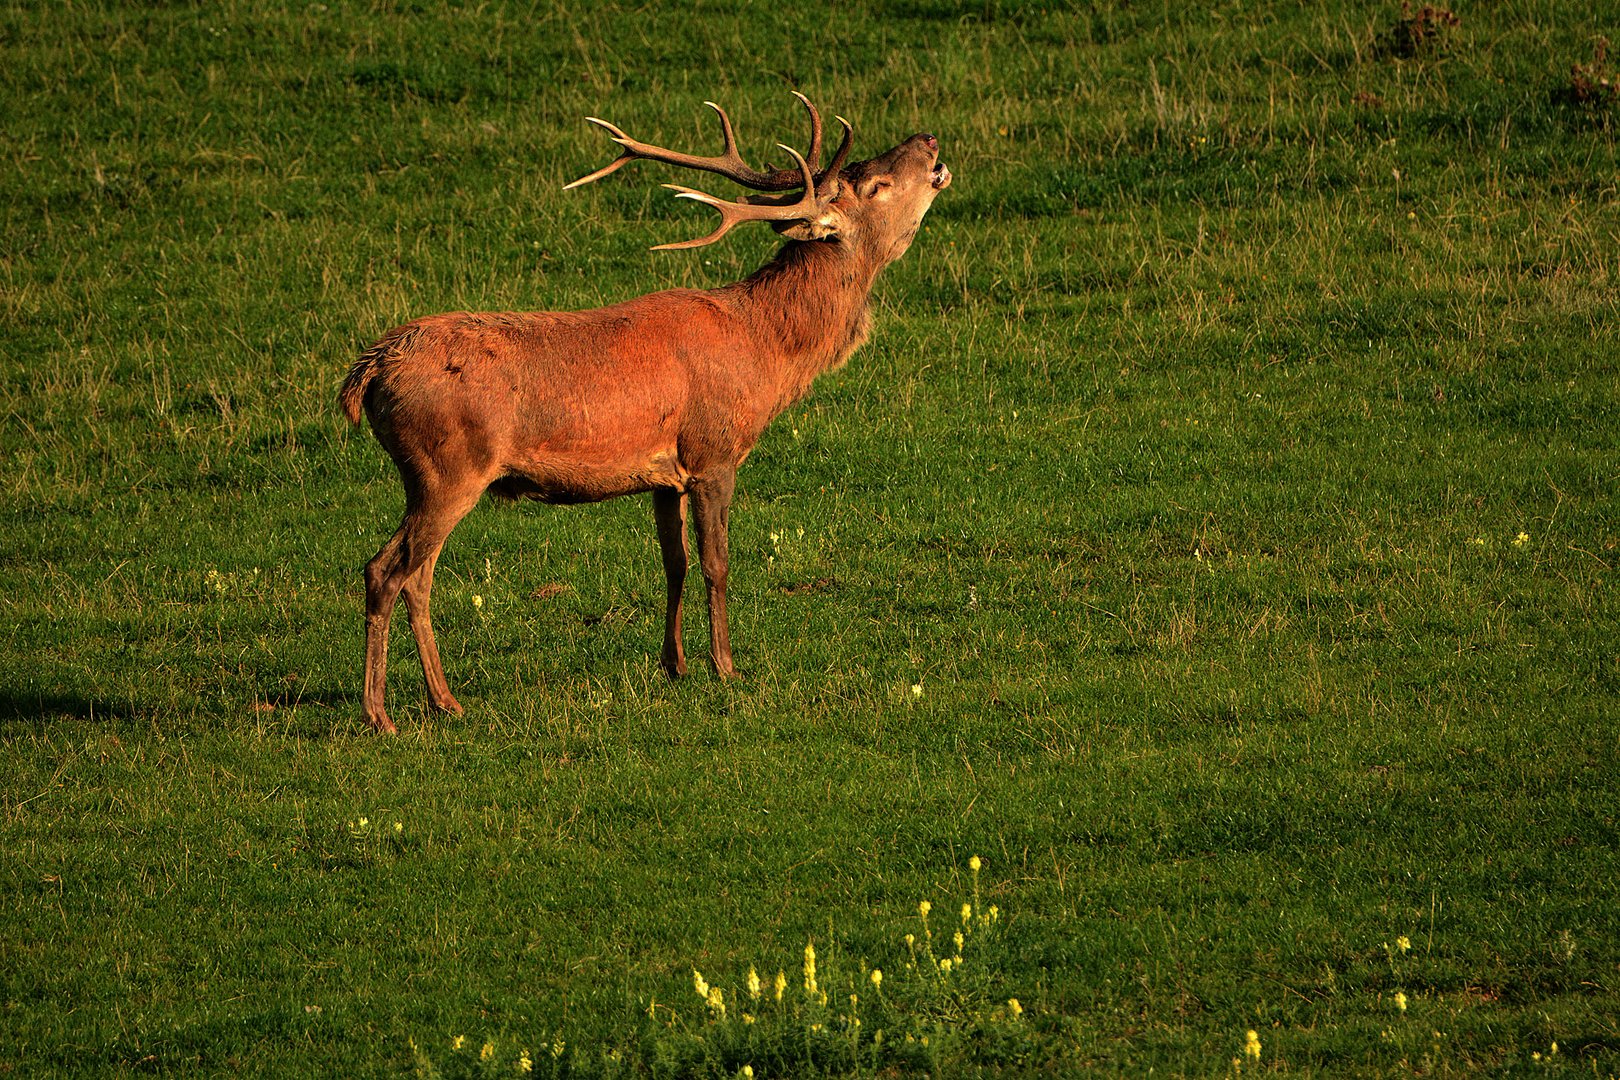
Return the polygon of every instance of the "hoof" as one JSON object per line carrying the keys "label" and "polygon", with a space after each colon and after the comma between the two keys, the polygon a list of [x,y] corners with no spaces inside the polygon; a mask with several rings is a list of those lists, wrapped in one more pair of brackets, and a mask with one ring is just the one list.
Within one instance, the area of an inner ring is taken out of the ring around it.
{"label": "hoof", "polygon": [[447,694],[442,700],[436,700],[432,703],[439,710],[459,716],[464,714],[464,707],[452,696]]}
{"label": "hoof", "polygon": [[676,680],[687,674],[687,665],[683,657],[673,662],[664,657],[660,662],[661,666],[668,678]]}
{"label": "hoof", "polygon": [[385,716],[370,717],[369,723],[373,732],[378,734],[393,735],[398,733],[396,726]]}

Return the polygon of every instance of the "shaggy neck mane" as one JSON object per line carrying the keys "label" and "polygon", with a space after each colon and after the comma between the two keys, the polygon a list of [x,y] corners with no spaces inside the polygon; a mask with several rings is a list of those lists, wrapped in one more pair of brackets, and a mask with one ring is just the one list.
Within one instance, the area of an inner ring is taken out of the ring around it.
{"label": "shaggy neck mane", "polygon": [[843,363],[866,338],[869,325],[868,298],[880,265],[863,254],[857,245],[846,241],[788,241],[769,262],[745,280],[724,288],[755,342],[765,370],[775,372],[779,379],[779,410],[803,396],[816,376]]}

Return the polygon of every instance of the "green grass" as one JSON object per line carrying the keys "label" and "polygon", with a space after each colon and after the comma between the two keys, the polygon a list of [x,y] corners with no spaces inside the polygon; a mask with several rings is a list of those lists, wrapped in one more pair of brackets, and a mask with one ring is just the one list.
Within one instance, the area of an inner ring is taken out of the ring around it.
{"label": "green grass", "polygon": [[[13,5],[0,12],[0,656],[0,1074],[393,1074],[427,1064],[451,1074],[485,1040],[581,1075],[732,1075],[757,1048],[759,1074],[1217,1074],[1259,1033],[1261,1072],[1343,1075],[1620,1072],[1618,459],[1619,105],[1570,99],[1571,68],[1620,31],[1620,6],[1533,0],[1467,7],[1433,50],[1389,56],[1399,5],[893,3],[852,7],[720,4],[696,14],[590,5]],[[687,255],[644,251],[708,226],[642,169],[566,195],[559,186],[607,159],[587,114],[673,145],[713,146],[704,98],[726,103],[752,156],[803,127],[794,87],[856,123],[859,154],[930,129],[955,175],[910,253],[880,280],[873,342],[773,426],[742,472],[733,524],[732,624],[742,684],[659,674],[662,580],[649,502],[478,509],[454,534],[440,568],[434,615],[462,719],[429,714],[401,618],[390,699],[400,738],[368,738],[358,710],[363,566],[398,520],[398,478],[369,433],[343,424],[333,394],[351,358],[388,326],[435,310],[571,308],[742,276],[771,250],[767,229]],[[868,964],[892,973],[888,1030],[936,1033],[928,1054],[806,1059],[808,1012],[717,1024],[691,987],[695,967],[736,1002],[749,966],[793,973],[809,939],[850,987]],[[918,900],[954,911],[975,853],[1002,931],[956,991],[900,978]]]}

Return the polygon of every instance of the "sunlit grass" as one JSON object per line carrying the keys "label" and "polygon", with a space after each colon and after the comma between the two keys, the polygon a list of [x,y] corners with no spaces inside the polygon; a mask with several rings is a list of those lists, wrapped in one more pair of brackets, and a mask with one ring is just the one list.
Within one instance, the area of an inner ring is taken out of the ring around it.
{"label": "sunlit grass", "polygon": [[[708,9],[73,4],[0,13],[0,321],[0,751],[0,1073],[356,1075],[435,1069],[654,1075],[1170,1074],[1444,1075],[1615,1071],[1617,660],[1615,450],[1616,112],[1600,88],[1620,8],[1536,0],[1462,9],[1435,49],[1391,50],[1402,6],[894,3],[837,10],[789,5]],[[391,673],[397,740],[366,739],[358,711],[362,566],[398,521],[399,484],[373,437],[342,422],[333,394],[355,352],[392,324],[436,310],[574,308],[746,275],[774,245],[766,229],[684,257],[645,251],[694,224],[650,172],[563,193],[603,152],[584,115],[709,153],[717,138],[703,100],[724,102],[751,158],[803,134],[794,87],[856,123],[859,153],[933,130],[957,179],[876,290],[872,342],[771,428],[742,471],[732,527],[732,623],[742,683],[659,672],[663,577],[646,499],[575,508],[479,507],[454,534],[438,572],[434,620],[463,718],[428,711],[403,624]],[[962,901],[1001,920],[954,951]],[[803,989],[807,942],[825,1006]]]}

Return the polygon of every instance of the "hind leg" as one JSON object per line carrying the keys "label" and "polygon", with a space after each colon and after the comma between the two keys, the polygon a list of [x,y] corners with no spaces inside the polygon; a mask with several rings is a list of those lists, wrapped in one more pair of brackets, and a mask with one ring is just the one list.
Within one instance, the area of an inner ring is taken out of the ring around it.
{"label": "hind leg", "polygon": [[442,542],[429,556],[420,569],[406,581],[401,591],[407,607],[409,624],[416,641],[428,693],[434,705],[441,710],[459,715],[465,711],[449,690],[430,619],[430,597],[435,566],[442,548]]}
{"label": "hind leg", "polygon": [[432,567],[450,531],[477,501],[483,486],[446,491],[407,489],[407,510],[399,528],[366,567],[366,641],[363,710],[373,730],[393,734],[397,729],[385,711],[388,640],[393,609],[400,593],[408,588],[407,605],[431,694],[436,705],[455,704],[445,683],[428,615],[428,594],[431,589]]}
{"label": "hind leg", "polygon": [[661,660],[663,668],[671,679],[684,675],[687,669],[681,634],[682,598],[688,566],[687,531],[686,527],[687,495],[674,489],[658,488],[652,494],[667,586],[666,625]]}
{"label": "hind leg", "polygon": [[364,672],[363,711],[373,731],[394,733],[398,730],[387,716],[384,703],[389,629],[395,600],[403,580],[402,567],[404,546],[409,524],[409,512],[407,518],[368,564],[365,570],[366,596],[366,639]]}

